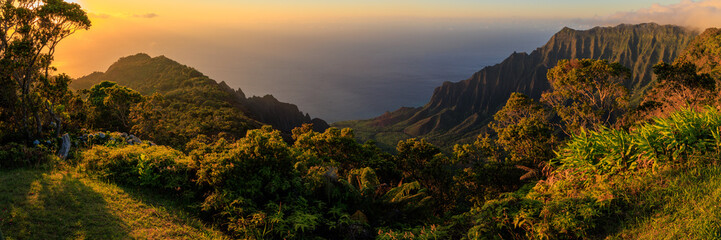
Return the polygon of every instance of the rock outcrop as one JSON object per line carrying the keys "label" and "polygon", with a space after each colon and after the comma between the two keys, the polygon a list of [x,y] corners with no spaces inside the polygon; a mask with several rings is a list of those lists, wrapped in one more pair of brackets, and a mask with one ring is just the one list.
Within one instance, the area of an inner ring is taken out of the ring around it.
{"label": "rock outcrop", "polygon": [[70,137],[67,133],[62,136],[62,141],[61,146],[58,152],[58,156],[63,159],[64,159],[68,156],[71,146],[71,142]]}

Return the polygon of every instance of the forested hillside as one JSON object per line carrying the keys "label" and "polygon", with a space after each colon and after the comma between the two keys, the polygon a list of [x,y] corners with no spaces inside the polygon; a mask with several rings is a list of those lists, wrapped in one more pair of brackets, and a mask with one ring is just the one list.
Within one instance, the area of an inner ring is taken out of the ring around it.
{"label": "forested hillside", "polygon": [[163,56],[152,58],[146,54],[138,54],[122,58],[108,68],[105,73],[96,72],[84,77],[78,78],[71,83],[70,87],[76,89],[87,89],[103,81],[111,81],[138,91],[143,95],[150,96],[156,93],[172,98],[180,97],[185,94],[204,96],[205,99],[193,99],[185,102],[189,104],[213,101],[228,105],[233,108],[226,111],[235,111],[239,115],[250,118],[246,120],[239,120],[256,127],[261,126],[255,122],[269,124],[282,131],[288,133],[294,128],[306,123],[313,123],[317,130],[322,131],[329,125],[320,119],[314,119],[298,110],[296,105],[280,102],[270,95],[263,97],[253,97],[247,98],[241,89],[234,90],[223,82],[218,83],[192,68],[178,63]]}
{"label": "forested hillside", "polygon": [[581,58],[600,59],[619,63],[633,71],[633,77],[623,84],[632,92],[631,98],[636,104],[646,90],[656,81],[652,73],[652,66],[660,62],[671,63],[698,33],[682,27],[649,23],[636,25],[621,25],[613,27],[599,27],[582,31],[565,28],[558,32],[543,46],[530,53],[514,53],[497,65],[486,67],[466,80],[458,82],[447,82],[435,89],[430,100],[425,106],[418,108],[402,108],[370,120],[341,122],[333,125],[339,127],[348,127],[356,129],[361,140],[375,140],[390,147],[398,140],[413,137],[424,137],[435,143],[449,147],[462,139],[472,139],[488,124],[493,115],[513,92],[520,92],[538,100],[550,86],[546,77],[547,70],[555,66],[559,60]]}
{"label": "forested hillside", "polygon": [[710,74],[713,78],[717,79],[721,78],[721,38],[719,38],[721,29],[713,28],[706,30],[698,37],[693,40],[684,51],[683,54],[676,59],[675,63],[691,63],[697,66],[699,73],[703,73]]}

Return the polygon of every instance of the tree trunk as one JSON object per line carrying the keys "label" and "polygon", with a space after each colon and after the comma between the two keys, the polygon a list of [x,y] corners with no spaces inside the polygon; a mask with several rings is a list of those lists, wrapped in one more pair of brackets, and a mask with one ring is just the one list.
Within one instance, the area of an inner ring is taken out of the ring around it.
{"label": "tree trunk", "polygon": [[50,113],[51,117],[54,121],[56,124],[56,130],[55,128],[56,133],[56,137],[60,137],[61,136],[62,126],[62,118],[55,113],[53,109],[54,109],[54,104],[50,103],[47,103],[46,106],[47,111]]}
{"label": "tree trunk", "polygon": [[26,144],[29,143],[32,136],[29,120],[29,115],[27,109],[24,105],[24,102],[22,106],[23,118],[23,128],[26,134]]}
{"label": "tree trunk", "polygon": [[37,130],[36,134],[38,135],[36,136],[42,136],[43,132],[42,125],[42,121],[40,117],[39,110],[35,110],[33,113],[35,118],[35,122]]}

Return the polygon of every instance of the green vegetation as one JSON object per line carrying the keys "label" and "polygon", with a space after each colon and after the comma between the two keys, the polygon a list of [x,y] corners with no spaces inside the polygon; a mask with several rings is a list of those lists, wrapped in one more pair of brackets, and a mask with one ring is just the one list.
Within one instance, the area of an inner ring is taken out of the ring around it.
{"label": "green vegetation", "polygon": [[[721,215],[715,204],[721,197],[721,113],[718,109],[716,78],[707,66],[698,66],[688,59],[670,64],[660,63],[653,68],[659,80],[638,108],[629,104],[628,80],[631,71],[617,63],[587,59],[562,60],[546,74],[550,88],[539,101],[520,93],[513,93],[489,121],[479,112],[450,131],[476,140],[444,150],[424,139],[404,137],[421,132],[431,133],[446,127],[443,118],[429,118],[409,128],[400,128],[408,117],[426,118],[419,109],[404,109],[390,113],[367,127],[393,129],[380,135],[398,141],[392,154],[380,149],[394,146],[358,142],[352,128],[319,130],[309,123],[284,132],[249,118],[243,101],[264,101],[259,98],[248,100],[244,95],[170,60],[140,55],[126,58],[103,74],[92,75],[79,83],[96,83],[75,94],[69,90],[70,77],[62,74],[50,75],[53,49],[26,45],[39,32],[58,41],[77,29],[90,27],[85,14],[76,4],[47,0],[37,7],[38,1],[10,1],[0,9],[13,28],[2,43],[2,103],[0,110],[0,218],[1,236],[11,239],[100,238],[199,239],[478,239],[719,238]],[[128,87],[100,79],[122,73],[138,81],[128,81]],[[463,126],[483,123],[490,127],[482,135]],[[712,32],[701,36],[694,46],[712,47],[702,39],[717,39]],[[72,24],[47,33],[58,17]],[[691,56],[702,59],[719,51],[692,51]],[[35,54],[41,58],[26,62],[27,54]],[[281,104],[279,108],[291,109],[295,106]],[[288,127],[293,120],[277,126]],[[163,77],[147,75],[169,73]]]}
{"label": "green vegetation", "polygon": [[718,239],[721,228],[719,224],[721,214],[717,204],[721,198],[719,194],[721,187],[721,168],[712,165],[705,168],[685,169],[670,171],[660,176],[654,184],[659,184],[658,187],[647,193],[643,200],[651,201],[656,210],[652,213],[641,216],[628,224],[612,237],[626,239],[679,239],[683,238],[704,239]]}
{"label": "green vegetation", "polygon": [[[654,123],[645,124],[630,132],[607,129],[582,133],[572,138],[559,152],[554,164],[556,168],[546,180],[538,182],[530,191],[522,190],[488,202],[470,212],[475,217],[475,225],[469,232],[469,236],[481,236],[498,235],[510,237],[524,236],[530,238],[587,238],[612,235],[627,226],[638,228],[647,228],[650,220],[684,215],[669,200],[683,202],[696,199],[694,205],[700,204],[700,208],[690,207],[689,211],[703,211],[704,205],[714,203],[701,200],[705,191],[715,192],[715,189],[700,190],[705,178],[713,179],[719,176],[709,175],[718,170],[717,162],[721,148],[720,141],[721,114],[713,108],[701,113],[691,110],[680,111],[665,119],[656,119]],[[677,231],[690,231],[695,234],[683,236],[698,239],[713,238],[718,231],[713,225],[706,229],[683,229]],[[688,223],[713,220],[719,216],[711,214],[694,216]],[[686,186],[693,185],[688,191],[679,189],[677,185],[669,188],[669,181],[676,181]],[[655,235],[674,235],[678,232],[657,232]],[[635,231],[649,231],[653,230],[640,229]]]}
{"label": "green vegetation", "polygon": [[104,129],[118,131],[128,131],[131,125],[129,117],[131,108],[144,100],[142,96],[137,92],[129,88],[120,86],[115,83],[106,81],[92,87],[88,92],[88,97],[87,101],[90,108],[92,108],[89,112],[93,114],[89,116],[88,122],[94,129]]}
{"label": "green vegetation", "polygon": [[229,239],[223,233],[208,226],[190,214],[178,207],[179,203],[167,197],[159,196],[147,191],[120,187],[116,185],[102,182],[70,169],[59,169],[55,170],[45,169],[0,170],[0,209],[0,228],[7,239],[124,239],[133,238],[156,239]]}
{"label": "green vegetation", "polygon": [[[322,133],[312,131],[310,125],[294,130],[295,143],[291,146],[282,139],[280,132],[269,127],[249,131],[246,136],[233,143],[223,140],[212,141],[202,135],[190,142],[186,148],[187,154],[166,147],[143,145],[127,145],[108,142],[83,151],[78,163],[79,168],[97,177],[132,186],[154,189],[166,194],[179,196],[197,206],[204,216],[218,223],[232,235],[239,238],[306,238],[312,236],[324,236],[330,238],[351,231],[360,236],[372,236],[369,227],[392,226],[406,223],[417,224],[431,216],[430,196],[443,196],[442,189],[427,191],[424,185],[438,185],[434,181],[423,185],[419,182],[448,180],[453,178],[440,178],[432,168],[417,172],[409,172],[415,168],[404,168],[409,175],[406,183],[383,184],[401,178],[389,156],[372,145],[362,145],[356,142],[351,131],[332,128]],[[440,152],[426,143],[399,145],[399,161],[419,163]]]}
{"label": "green vegetation", "polygon": [[[78,4],[55,0],[39,1],[35,0],[21,1],[10,0],[4,2],[0,9],[0,20],[2,24],[0,30],[0,86],[3,90],[3,104],[0,111],[4,124],[0,125],[2,133],[17,132],[12,129],[22,129],[22,135],[27,139],[44,135],[44,120],[48,115],[55,125],[58,137],[62,129],[63,119],[62,114],[57,112],[63,110],[63,98],[56,98],[67,94],[67,83],[69,79],[66,75],[50,76],[53,55],[59,42],[78,30],[89,28],[91,24],[86,14]],[[12,137],[4,133],[2,137]]]}
{"label": "green vegetation", "polygon": [[721,58],[721,38],[718,37],[721,29],[715,28],[711,28],[706,30],[698,37],[693,40],[686,48],[683,53],[674,61],[681,64],[688,63],[698,66],[699,73],[704,74],[710,74],[715,79],[721,78]]}
{"label": "green vegetation", "polygon": [[[224,82],[219,83],[193,68],[183,65],[164,56],[152,57],[146,54],[141,53],[120,59],[109,67],[104,73],[98,72],[74,80],[69,87],[79,90],[89,89],[105,81],[109,81],[136,90],[151,101],[143,106],[142,114],[153,114],[141,117],[153,119],[158,121],[136,123],[144,126],[134,131],[144,130],[144,133],[136,133],[141,137],[176,146],[180,146],[199,133],[213,137],[220,133],[229,134],[237,138],[242,137],[247,129],[261,127],[261,123],[271,125],[287,134],[295,127],[299,127],[304,123],[313,123],[319,132],[328,128],[327,123],[319,119],[311,119],[309,115],[301,113],[295,105],[281,102],[270,95],[259,97],[248,97],[239,89],[233,90]],[[174,132],[183,136],[176,140],[173,135],[163,135],[168,129],[164,127],[156,127],[161,119],[163,124],[184,126],[195,125],[182,132]],[[180,121],[180,119],[200,120],[202,121]],[[149,110],[160,111],[155,113]]]}
{"label": "green vegetation", "polygon": [[584,129],[592,129],[597,126],[608,126],[624,113],[628,106],[628,89],[623,85],[631,75],[630,70],[617,63],[609,63],[605,60],[576,59],[572,60],[560,60],[557,66],[548,71],[548,79],[553,90],[543,94],[542,100],[553,108],[560,118],[566,133],[577,133]]}
{"label": "green vegetation", "polygon": [[514,93],[508,100],[506,105],[500,111],[495,114],[491,127],[497,134],[497,143],[503,150],[503,154],[507,155],[509,161],[521,168],[530,171],[523,178],[535,177],[540,174],[539,170],[546,166],[546,161],[553,157],[553,147],[555,146],[557,137],[553,130],[551,122],[551,113],[546,107],[524,95],[519,93]]}

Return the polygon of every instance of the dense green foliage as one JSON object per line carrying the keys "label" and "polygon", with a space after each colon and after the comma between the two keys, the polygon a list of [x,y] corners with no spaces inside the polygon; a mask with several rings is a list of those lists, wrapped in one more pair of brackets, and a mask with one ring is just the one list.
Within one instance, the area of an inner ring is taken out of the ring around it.
{"label": "dense green foliage", "polygon": [[709,74],[713,79],[721,79],[721,38],[719,38],[719,34],[721,34],[721,29],[717,28],[710,28],[705,30],[702,34],[694,39],[684,50],[684,51],[674,62],[678,64],[690,63],[697,66],[700,74]]}
{"label": "dense green foliage", "polygon": [[[190,175],[187,161],[185,161],[183,154],[175,150],[163,146],[132,145],[120,147],[105,146],[99,145],[92,148],[82,153],[82,161],[79,166],[84,170],[97,174],[99,177],[121,183],[142,186],[146,186],[168,191],[189,191],[193,189],[189,181]],[[115,143],[109,143],[105,145],[111,145]]]}
{"label": "dense green foliage", "polygon": [[645,124],[630,132],[607,129],[582,133],[575,136],[561,148],[554,163],[556,167],[547,180],[541,181],[529,191],[519,191],[497,200],[486,202],[483,206],[471,211],[477,224],[470,232],[468,236],[483,236],[498,235],[510,237],[524,236],[530,238],[590,238],[595,235],[605,235],[613,232],[615,227],[621,227],[619,220],[632,224],[636,214],[647,215],[654,213],[659,199],[646,199],[655,196],[643,194],[650,191],[662,191],[663,185],[654,185],[668,172],[678,168],[689,170],[699,169],[715,164],[720,155],[720,141],[721,113],[714,109],[709,109],[704,112],[686,110],[675,113],[665,119],[656,119],[654,123]]}
{"label": "dense green foliage", "polygon": [[[233,107],[228,102],[221,100],[229,94],[205,85],[199,84],[194,86],[176,90],[165,95],[155,94],[134,107],[130,113],[132,126],[131,131],[142,137],[159,143],[177,147],[182,147],[196,136],[202,134],[214,138],[223,137],[234,139],[242,137],[248,129],[259,127],[257,122],[246,117],[243,112]],[[201,79],[195,79],[199,81],[206,81]]]}
{"label": "dense green foliage", "polygon": [[[154,188],[171,194],[175,193],[195,200],[202,211],[237,237],[261,239],[268,238],[305,238],[311,236],[325,236],[330,238],[348,233],[355,237],[366,238],[374,235],[372,228],[392,226],[413,226],[421,223],[432,214],[431,195],[426,189],[435,186],[436,176],[412,172],[403,173],[416,181],[396,182],[401,173],[389,172],[380,177],[373,168],[387,171],[392,168],[389,156],[371,145],[361,145],[355,141],[351,131],[332,128],[323,133],[313,132],[310,125],[295,130],[295,144],[289,145],[284,141],[279,132],[268,127],[249,131],[246,136],[233,143],[221,138],[215,142],[201,135],[188,144],[186,154],[165,147],[141,145],[128,145],[106,142],[104,146],[97,145],[82,153],[80,164],[81,168],[102,178],[126,184]],[[430,145],[422,144],[398,144],[402,154],[397,157],[404,162],[425,161]]]}
{"label": "dense green foliage", "polygon": [[498,112],[494,116],[494,120],[491,124],[491,128],[497,133],[497,144],[500,145],[512,164],[516,164],[519,168],[526,169],[529,173],[521,178],[540,177],[540,172],[546,165],[546,160],[553,158],[553,150],[556,143],[556,138],[553,127],[551,123],[551,113],[546,107],[524,95],[519,93],[514,93],[508,100],[506,105]]}
{"label": "dense green foliage", "polygon": [[557,66],[548,71],[548,79],[551,84],[552,91],[543,94],[542,100],[553,108],[560,117],[567,133],[577,133],[583,129],[592,129],[598,126],[610,126],[617,118],[623,114],[627,107],[629,94],[624,84],[631,75],[630,70],[617,63],[609,63],[604,60],[579,59],[575,60],[560,60]]}
{"label": "dense green foliage", "polygon": [[[78,30],[90,28],[91,23],[86,14],[78,4],[65,2],[61,0],[10,0],[3,2],[0,8],[0,72],[0,86],[3,90],[3,94],[0,115],[4,123],[0,125],[3,137],[12,137],[16,138],[20,135],[27,141],[34,137],[44,137],[44,128],[53,123],[56,127],[56,134],[61,134],[63,121],[63,98],[55,98],[66,93],[68,77],[64,76],[51,76],[53,55],[59,42]],[[54,93],[47,96],[48,91]]]}
{"label": "dense green foliage", "polygon": [[115,83],[106,81],[93,86],[88,92],[88,97],[87,101],[90,109],[88,119],[90,126],[95,129],[102,129],[116,131],[129,131],[131,124],[129,116],[131,108],[144,100],[142,96],[137,92],[126,87],[120,86]]}
{"label": "dense green foliage", "polygon": [[43,146],[39,147],[28,147],[22,144],[15,143],[11,143],[6,145],[0,146],[0,159],[4,160],[0,164],[0,168],[7,169],[17,168],[27,166],[37,166],[49,162],[50,158],[48,155],[49,149]]}
{"label": "dense green foliage", "polygon": [[[612,234],[623,224],[642,224],[629,216],[653,214],[661,202],[647,198],[665,194],[657,182],[680,169],[692,170],[705,165],[714,165],[721,152],[721,113],[711,107],[702,112],[684,110],[628,131],[603,128],[597,131],[581,131],[561,147],[551,164],[554,168],[543,181],[523,187],[519,177],[527,173],[515,167],[512,160],[494,140],[482,136],[473,145],[457,146],[453,157],[447,157],[436,148],[421,140],[400,141],[398,148],[399,153],[392,158],[372,147],[356,143],[350,130],[330,129],[323,133],[310,131],[310,126],[296,129],[294,145],[287,144],[278,132],[268,127],[250,132],[234,144],[223,140],[214,141],[202,136],[189,143],[187,154],[163,147],[104,144],[84,152],[80,165],[95,175],[127,184],[149,187],[193,199],[204,213],[235,236],[242,238],[296,238],[345,236],[349,238],[367,238],[377,235],[380,239],[441,237],[446,238],[502,236],[506,238],[584,238]],[[391,166],[396,161],[401,172],[380,177],[372,167]],[[434,210],[449,211],[458,215],[440,222]],[[345,162],[336,160],[349,159],[362,156],[376,161]]]}
{"label": "dense green foliage", "polygon": [[681,109],[687,108],[702,109],[704,106],[713,105],[717,102],[716,91],[716,84],[709,74],[698,73],[696,66],[690,63],[678,63],[672,64],[660,63],[654,66],[655,73],[657,74],[659,83],[653,87],[633,114],[629,114],[624,121],[630,123],[648,119],[654,116],[665,116]]}

